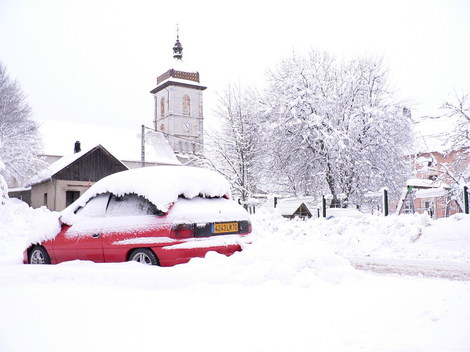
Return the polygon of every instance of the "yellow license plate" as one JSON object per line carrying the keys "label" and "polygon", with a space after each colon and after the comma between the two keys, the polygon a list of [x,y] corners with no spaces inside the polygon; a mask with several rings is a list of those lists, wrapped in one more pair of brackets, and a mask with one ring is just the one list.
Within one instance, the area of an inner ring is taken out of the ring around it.
{"label": "yellow license plate", "polygon": [[236,222],[234,223],[218,223],[214,224],[214,229],[213,233],[223,233],[238,232],[239,228],[239,224]]}

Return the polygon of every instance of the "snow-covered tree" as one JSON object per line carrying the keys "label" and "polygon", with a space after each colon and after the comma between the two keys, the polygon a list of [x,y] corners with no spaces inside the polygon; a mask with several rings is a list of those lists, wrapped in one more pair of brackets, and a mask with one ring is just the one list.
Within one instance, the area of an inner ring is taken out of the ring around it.
{"label": "snow-covered tree", "polygon": [[459,150],[465,148],[470,148],[470,97],[468,93],[462,93],[460,94],[455,94],[452,100],[446,101],[441,107],[445,112],[445,118],[453,119],[454,128],[453,132],[448,137],[452,150]]}
{"label": "snow-covered tree", "polygon": [[385,186],[396,193],[403,185],[408,169],[404,155],[412,140],[410,119],[387,89],[386,73],[381,66],[381,62],[370,59],[359,59],[343,63],[336,62],[335,58],[325,53],[313,51],[306,57],[294,56],[284,61],[269,74],[270,83],[263,100],[269,134],[264,136],[266,151],[270,155],[272,182],[286,185],[297,195],[318,195],[330,193],[336,203],[342,193],[353,203],[361,203],[363,192],[377,190]]}
{"label": "snow-covered tree", "polygon": [[31,107],[26,103],[24,95],[18,83],[9,79],[4,65],[0,62],[0,203],[4,202],[7,196],[7,183],[14,180],[21,182],[31,175],[44,165],[42,161],[37,157],[41,146],[38,134],[38,125],[30,119],[31,115]]}
{"label": "snow-covered tree", "polygon": [[223,92],[219,94],[215,114],[220,125],[219,129],[209,136],[209,144],[207,149],[208,159],[214,168],[228,178],[234,188],[235,194],[245,201],[255,192],[259,176],[258,172],[260,159],[259,148],[259,126],[257,122],[257,108],[255,91],[244,90],[238,85],[229,85]]}
{"label": "snow-covered tree", "polygon": [[447,145],[451,148],[446,152],[454,154],[453,163],[440,163],[439,168],[445,171],[439,177],[448,182],[451,181],[452,185],[451,193],[454,198],[463,201],[462,192],[463,185],[470,185],[470,97],[468,93],[455,93],[451,100],[444,102],[441,108],[445,111],[444,116],[439,118],[450,119],[450,123],[454,126],[452,131],[447,138]]}

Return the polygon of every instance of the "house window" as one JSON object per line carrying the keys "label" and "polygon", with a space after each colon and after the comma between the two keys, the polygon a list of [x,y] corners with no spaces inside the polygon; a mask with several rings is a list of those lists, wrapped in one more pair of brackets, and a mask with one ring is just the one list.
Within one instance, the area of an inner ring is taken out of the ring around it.
{"label": "house window", "polygon": [[78,199],[80,195],[80,191],[66,191],[66,207],[73,203],[74,201]]}
{"label": "house window", "polygon": [[163,96],[160,100],[160,107],[161,117],[165,116],[165,99]]}
{"label": "house window", "polygon": [[43,200],[43,205],[47,206],[48,202],[48,194],[46,193],[44,193]]}
{"label": "house window", "polygon": [[188,95],[184,95],[183,98],[183,115],[189,116],[190,114],[190,97]]}

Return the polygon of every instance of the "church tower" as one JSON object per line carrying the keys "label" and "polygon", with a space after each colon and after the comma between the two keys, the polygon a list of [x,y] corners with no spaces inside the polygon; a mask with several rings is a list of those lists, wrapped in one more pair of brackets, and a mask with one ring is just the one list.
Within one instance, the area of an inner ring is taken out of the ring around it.
{"label": "church tower", "polygon": [[168,140],[171,147],[180,160],[189,159],[193,156],[202,154],[203,148],[203,98],[202,93],[207,88],[200,84],[200,80],[199,73],[186,68],[183,62],[183,48],[179,38],[178,32],[176,42],[173,48],[173,67],[157,77],[157,86],[149,93],[153,94],[155,102],[154,125],[155,130],[163,133]]}

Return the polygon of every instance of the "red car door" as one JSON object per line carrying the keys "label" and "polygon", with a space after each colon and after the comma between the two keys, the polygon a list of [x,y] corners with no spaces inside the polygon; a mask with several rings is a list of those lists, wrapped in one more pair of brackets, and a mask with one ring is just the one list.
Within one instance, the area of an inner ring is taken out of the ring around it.
{"label": "red car door", "polygon": [[72,222],[71,226],[64,225],[61,231],[52,243],[53,254],[58,262],[73,260],[90,260],[96,262],[104,262],[103,248],[102,241],[103,234],[106,230],[106,225],[104,222],[106,211],[106,207],[110,197],[109,193],[100,194],[89,200],[85,206],[78,209]]}
{"label": "red car door", "polygon": [[102,232],[93,225],[93,221],[87,220],[89,221],[80,221],[72,226],[65,226],[53,242],[53,249],[54,255],[58,263],[73,260],[88,260],[96,262],[104,262],[102,239]]}

